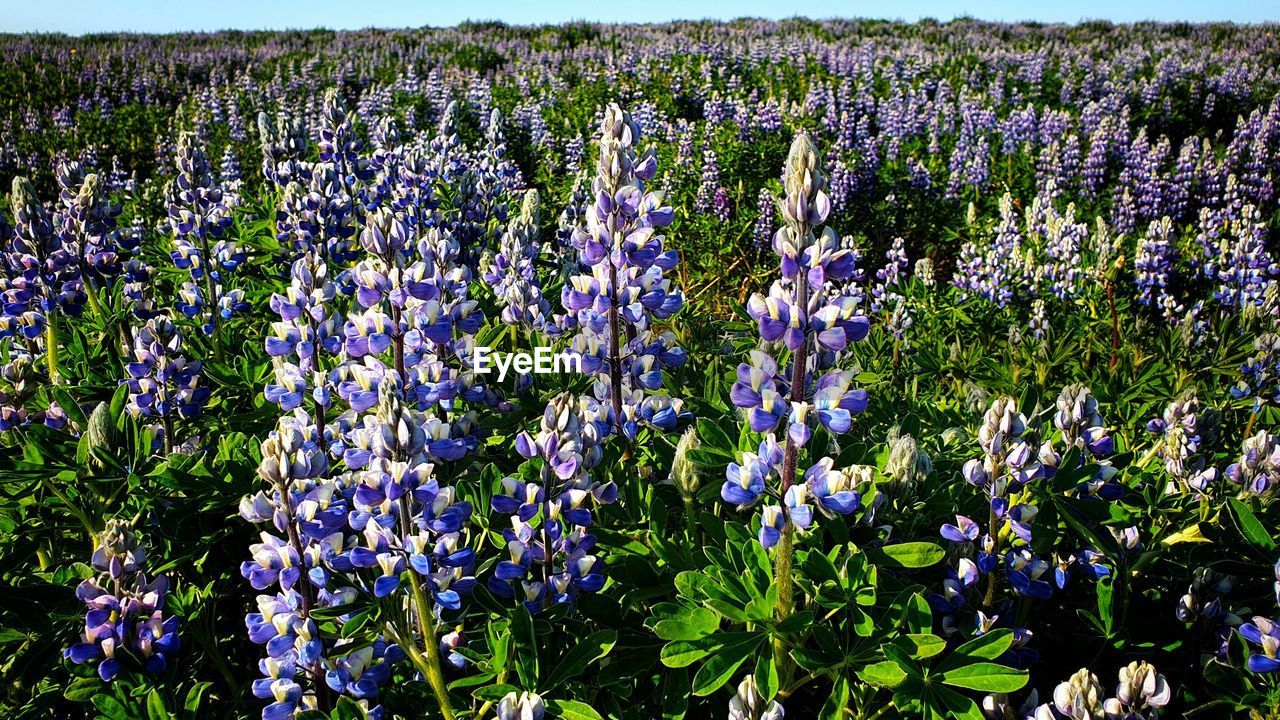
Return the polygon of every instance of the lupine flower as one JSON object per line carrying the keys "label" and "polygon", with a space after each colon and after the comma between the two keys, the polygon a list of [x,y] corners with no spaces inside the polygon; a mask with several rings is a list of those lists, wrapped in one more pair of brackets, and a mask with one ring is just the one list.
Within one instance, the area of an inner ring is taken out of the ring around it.
{"label": "lupine flower", "polygon": [[1260,646],[1261,653],[1252,649],[1247,662],[1249,671],[1266,674],[1280,671],[1280,625],[1266,617],[1258,616],[1238,628],[1239,634],[1253,645]]}
{"label": "lupine flower", "polygon": [[1225,478],[1240,488],[1242,492],[1261,495],[1280,485],[1280,437],[1261,431],[1245,440],[1240,460],[1228,466],[1223,474]]}
{"label": "lupine flower", "polygon": [[167,422],[173,418],[189,419],[198,415],[209,394],[209,389],[200,384],[201,362],[189,361],[181,355],[184,340],[181,332],[168,316],[160,315],[149,320],[141,327],[133,330],[132,361],[125,365],[126,378],[121,382],[129,387],[129,399],[126,409],[136,417],[157,417]]}
{"label": "lupine flower", "polygon": [[498,720],[543,720],[545,713],[545,706],[540,696],[535,693],[523,692],[518,694],[514,691],[509,693],[499,701],[496,712]]}
{"label": "lupine flower", "polygon": [[[959,552],[941,592],[930,594],[927,598],[933,608],[944,615],[943,624],[958,630],[955,614],[972,602],[970,609],[976,616],[974,634],[980,634],[1007,615],[1011,603],[996,591],[1005,586],[1015,595],[1044,600],[1051,596],[1055,585],[1063,587],[1071,562],[1059,562],[1056,566],[1032,551],[1031,544],[1037,509],[1022,491],[1026,485],[1044,476],[1045,470],[1034,449],[1035,445],[1028,432],[1027,421],[1011,398],[1001,397],[991,403],[979,428],[978,441],[984,456],[966,461],[961,473],[964,480],[984,492],[987,507],[985,532],[979,521],[958,514],[955,523],[944,524],[939,534],[957,545]],[[1030,637],[1028,630],[1014,627],[1015,634]]]}
{"label": "lupine flower", "polygon": [[1070,678],[1056,687],[1053,693],[1053,706],[1059,713],[1073,720],[1090,720],[1103,718],[1104,691],[1096,676],[1086,669],[1081,669]]}
{"label": "lupine flower", "polygon": [[641,422],[659,421],[670,429],[683,413],[681,400],[669,396],[644,392],[656,388],[659,376],[644,378],[652,371],[684,364],[684,353],[674,346],[674,335],[654,333],[652,324],[674,315],[683,305],[683,296],[664,275],[676,266],[678,254],[665,248],[659,230],[673,220],[672,208],[663,205],[663,193],[648,191],[646,185],[656,172],[657,162],[654,151],[637,152],[642,130],[618,105],[610,104],[602,120],[599,163],[592,187],[596,203],[586,212],[586,226],[575,228],[572,240],[582,264],[591,273],[572,276],[562,291],[561,301],[580,331],[573,342],[578,348],[596,343],[606,349],[604,361],[593,369],[584,364],[583,371],[595,375],[594,393],[609,413],[609,423],[618,433],[634,439]]}
{"label": "lupine flower", "polygon": [[1112,717],[1139,718],[1153,718],[1158,710],[1168,704],[1172,696],[1172,691],[1163,675],[1158,674],[1154,667],[1144,662],[1131,662],[1120,669],[1115,698],[1108,699],[1104,705],[1106,713]]}
{"label": "lupine flower", "polygon": [[1238,398],[1253,397],[1253,412],[1258,413],[1264,404],[1280,404],[1280,333],[1270,332],[1258,336],[1254,341],[1254,354],[1240,367],[1241,379],[1231,391],[1233,396]]}
{"label": "lupine flower", "polygon": [[785,715],[785,711],[781,704],[773,700],[766,700],[760,693],[753,675],[747,675],[740,683],[734,696],[730,699],[729,706],[728,720],[782,720]]}
{"label": "lupine flower", "polygon": [[[175,266],[188,271],[193,283],[204,283],[202,302],[186,304],[193,309],[190,317],[208,312],[209,316],[201,325],[206,333],[212,335],[223,320],[220,310],[224,308],[222,282],[244,262],[246,256],[236,243],[221,238],[232,224],[231,210],[213,176],[209,159],[193,134],[184,132],[178,139],[176,163],[178,173],[170,192],[171,198],[167,209],[169,221],[173,231],[175,248],[170,254]],[[234,300],[228,307],[229,312],[235,312]]]}
{"label": "lupine flower", "polygon": [[86,604],[85,628],[79,642],[64,650],[64,656],[76,664],[96,663],[98,676],[105,682],[112,682],[123,669],[122,659],[131,654],[149,674],[163,673],[179,649],[178,617],[164,615],[164,601],[169,585],[165,575],[149,580],[142,571],[146,555],[129,524],[110,519],[106,528],[95,540],[96,549],[91,563],[96,576],[82,582],[75,595]]}
{"label": "lupine flower", "polygon": [[[781,258],[782,279],[774,283],[767,296],[753,295],[747,307],[764,341],[786,346],[793,368],[783,373],[774,357],[763,350],[751,352],[750,363],[740,364],[730,398],[743,411],[753,432],[771,433],[785,423],[786,451],[775,461],[773,446],[763,446],[759,455],[729,466],[721,497],[742,507],[750,507],[767,489],[787,506],[767,505],[763,508],[761,543],[770,548],[790,522],[803,531],[812,520],[811,497],[823,514],[848,514],[860,508],[860,499],[846,471],[835,471],[829,458],[819,458],[804,474],[805,485],[796,485],[797,457],[817,424],[836,434],[850,431],[853,417],[867,407],[867,392],[853,387],[853,372],[836,370],[816,375],[850,344],[865,337],[870,323],[856,312],[856,300],[833,289],[855,272],[854,258],[829,227],[817,232],[831,209],[815,146],[807,135],[799,134],[792,145],[783,176],[787,194],[778,204],[785,223],[773,237],[773,249]],[[776,472],[779,482],[776,491],[765,482]]]}
{"label": "lupine flower", "polygon": [[600,443],[609,433],[605,411],[595,399],[564,394],[557,397],[546,407],[537,436],[522,432],[516,439],[516,450],[524,457],[542,459],[537,478],[504,477],[502,494],[496,494],[491,503],[495,512],[511,515],[511,528],[503,532],[510,558],[499,563],[487,586],[499,597],[518,597],[534,613],[555,603],[572,603],[581,592],[596,592],[604,586],[603,565],[592,552],[596,538],[586,530],[592,523],[591,505],[614,502],[618,493],[614,483],[593,481],[589,472],[602,458]]}
{"label": "lupine flower", "polygon": [[537,190],[526,191],[519,216],[513,220],[500,242],[498,251],[483,278],[503,306],[502,318],[505,323],[522,324],[535,330],[545,326],[550,309],[549,303],[543,298],[533,263],[542,251],[537,239],[540,219],[540,204]]}
{"label": "lupine flower", "polygon": [[1165,468],[1174,483],[1185,483],[1201,491],[1213,478],[1212,468],[1209,475],[1204,475],[1204,460],[1199,456],[1201,437],[1199,414],[1199,400],[1195,392],[1189,392],[1171,402],[1166,408],[1161,417],[1150,420],[1146,426],[1147,431],[1158,438],[1153,450],[1164,462]]}

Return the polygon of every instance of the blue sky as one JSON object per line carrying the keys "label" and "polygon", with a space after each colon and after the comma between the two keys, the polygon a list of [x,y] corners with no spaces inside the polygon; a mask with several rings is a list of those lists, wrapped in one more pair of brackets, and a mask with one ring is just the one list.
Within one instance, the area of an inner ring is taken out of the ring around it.
{"label": "blue sky", "polygon": [[446,26],[470,19],[497,19],[513,24],[558,23],[575,19],[634,22],[685,19],[751,17],[875,17],[910,20],[929,17],[945,20],[964,15],[991,20],[1036,20],[1048,22],[1075,22],[1086,19],[1107,19],[1118,22],[1161,20],[1259,22],[1280,20],[1280,2],[1270,0],[1080,0],[1027,2],[1012,0],[876,0],[702,0],[648,0],[609,3],[602,0],[482,0],[478,2],[426,0],[393,2],[388,0],[172,0],[13,0],[0,15],[0,32],[38,31],[80,33],[125,30],[152,32],[187,30],[309,28],[320,27],[343,29],[371,27]]}

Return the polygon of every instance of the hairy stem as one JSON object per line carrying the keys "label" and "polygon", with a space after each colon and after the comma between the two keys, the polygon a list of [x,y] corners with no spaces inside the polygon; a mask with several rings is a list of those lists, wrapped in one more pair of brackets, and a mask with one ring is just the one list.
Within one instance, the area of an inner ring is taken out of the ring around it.
{"label": "hairy stem", "polygon": [[[790,519],[786,517],[775,557],[774,579],[778,586],[778,599],[775,608],[775,619],[780,623],[791,616],[794,605],[794,581],[792,574],[794,543],[794,529]],[[809,338],[806,333],[805,341],[793,352],[790,396],[791,402],[802,402],[807,396],[806,370]],[[799,456],[799,447],[788,435],[784,453],[780,490],[784,503],[786,494],[795,481]],[[798,312],[807,313],[809,297],[808,278],[802,273],[796,276]],[[781,674],[790,675],[790,666],[786,649],[780,638],[775,641],[774,650],[775,662]]]}
{"label": "hairy stem", "polygon": [[45,341],[45,356],[49,377],[51,384],[59,384],[58,360],[59,356],[58,335],[56,324],[56,313],[50,312],[46,318]]}

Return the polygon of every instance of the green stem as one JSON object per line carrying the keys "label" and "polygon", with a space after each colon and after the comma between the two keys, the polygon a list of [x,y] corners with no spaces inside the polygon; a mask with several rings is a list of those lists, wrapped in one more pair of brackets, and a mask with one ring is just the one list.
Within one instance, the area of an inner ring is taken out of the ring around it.
{"label": "green stem", "polygon": [[[778,588],[778,597],[775,609],[775,620],[780,623],[790,617],[794,608],[794,580],[792,575],[794,535],[792,524],[788,521],[783,530],[775,558],[774,578]],[[780,635],[774,637],[773,649],[774,663],[781,678],[790,679],[792,672],[787,643],[784,637]]]}
{"label": "green stem", "polygon": [[[778,588],[778,597],[775,609],[775,620],[780,623],[790,617],[794,608],[794,580],[792,576],[794,545],[794,527],[790,519],[786,517],[779,544],[776,549],[774,580]],[[807,364],[808,336],[793,353],[790,398],[793,403],[804,401],[807,394]],[[788,491],[795,481],[799,456],[799,447],[789,437],[785,447],[781,474],[780,495],[784,503]],[[781,638],[776,638],[774,645],[774,660],[780,676],[786,678],[790,677],[792,670],[787,652]],[[797,308],[807,308],[809,301],[809,285],[806,277],[802,274],[797,277]]]}
{"label": "green stem", "polygon": [[45,341],[46,345],[45,352],[45,357],[51,384],[59,384],[58,359],[59,355],[58,334],[56,324],[56,315],[51,312],[46,319]]}
{"label": "green stem", "polygon": [[212,259],[209,246],[208,238],[202,234],[200,239],[201,245],[203,267],[206,290],[205,304],[209,308],[213,329],[211,340],[215,359],[221,361],[223,357],[222,346],[219,340],[221,320],[217,302],[216,287],[212,275]]}
{"label": "green stem", "polygon": [[91,277],[86,275],[83,284],[87,299],[92,311],[97,319],[105,324],[106,318],[104,311],[103,306]]}
{"label": "green stem", "polygon": [[[429,604],[420,582],[411,570],[409,583],[411,590],[414,608],[417,615],[425,651],[425,663],[418,666],[434,692],[444,720],[456,720],[449,699],[444,681],[438,644]],[[421,654],[414,648],[414,654]]]}
{"label": "green stem", "polygon": [[887,712],[891,709],[896,709],[895,704],[891,702],[881,707],[877,712],[876,712],[867,719],[870,720],[876,720]]}
{"label": "green stem", "polygon": [[1258,413],[1251,410],[1244,432],[1244,440],[1248,440],[1251,436],[1252,432]]}

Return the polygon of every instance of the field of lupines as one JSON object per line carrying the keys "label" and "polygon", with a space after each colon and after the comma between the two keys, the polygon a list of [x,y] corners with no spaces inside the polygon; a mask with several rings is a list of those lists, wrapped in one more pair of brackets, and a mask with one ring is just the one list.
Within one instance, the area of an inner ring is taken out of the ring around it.
{"label": "field of lupines", "polygon": [[[798,20],[387,31],[0,37],[0,180],[7,192],[0,218],[0,705],[10,718],[689,720],[1280,718],[1280,210],[1280,41],[1276,26],[916,24]],[[502,354],[553,348],[581,361],[576,372],[477,372],[478,347]]]}

